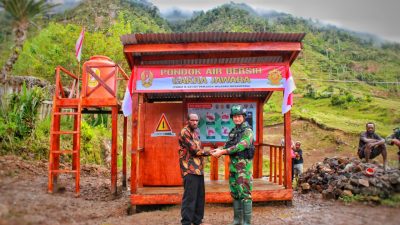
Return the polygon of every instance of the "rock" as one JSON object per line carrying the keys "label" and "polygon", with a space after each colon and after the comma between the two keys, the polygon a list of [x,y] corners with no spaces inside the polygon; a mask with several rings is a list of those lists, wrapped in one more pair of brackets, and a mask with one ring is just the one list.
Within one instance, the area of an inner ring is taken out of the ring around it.
{"label": "rock", "polygon": [[352,168],[354,173],[355,173],[359,172],[363,170],[361,166],[360,165],[356,165],[358,166],[355,166]]}
{"label": "rock", "polygon": [[309,190],[310,188],[310,184],[308,183],[302,183],[301,186],[302,190]]}
{"label": "rock", "polygon": [[352,185],[350,184],[346,184],[344,188],[346,190],[352,191],[354,189]]}
{"label": "rock", "polygon": [[[302,175],[299,181],[299,187],[302,187],[303,193],[314,190],[317,193],[322,193],[323,198],[337,198],[340,196],[351,196],[356,194],[360,194],[368,196],[378,196],[382,198],[386,198],[396,193],[400,192],[400,171],[395,169],[390,169],[385,172],[382,166],[374,163],[364,163],[355,158],[333,157],[329,158],[325,158],[323,162],[316,163]],[[365,175],[365,170],[368,168],[374,168],[375,171],[374,176],[369,176]]]}
{"label": "rock", "polygon": [[360,179],[352,178],[350,180],[350,184],[357,186],[358,186],[359,182],[358,184],[359,180]]}
{"label": "rock", "polygon": [[335,195],[333,194],[334,193],[327,190],[324,190],[322,193],[323,197],[326,199],[334,199],[335,197]]}
{"label": "rock", "polygon": [[369,181],[366,179],[358,179],[358,183],[363,186],[365,187],[369,187]]}
{"label": "rock", "polygon": [[348,196],[349,197],[353,196],[353,193],[349,190],[344,190],[341,195],[343,197],[344,196]]}

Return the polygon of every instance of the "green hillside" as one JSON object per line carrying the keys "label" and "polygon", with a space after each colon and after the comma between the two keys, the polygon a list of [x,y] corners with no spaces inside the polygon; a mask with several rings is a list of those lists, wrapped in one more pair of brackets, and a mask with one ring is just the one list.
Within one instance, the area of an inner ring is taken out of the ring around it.
{"label": "green hillside", "polygon": [[[313,21],[295,17],[283,13],[272,16],[258,14],[245,4],[227,4],[205,12],[196,12],[192,18],[182,21],[169,22],[162,18],[157,8],[145,1],[93,0],[86,0],[76,7],[52,18],[51,22],[28,40],[13,72],[16,75],[31,75],[53,80],[53,69],[58,64],[72,70],[78,66],[74,55],[74,45],[82,26],[87,28],[83,50],[82,61],[87,60],[91,55],[100,54],[107,55],[127,69],[126,61],[122,54],[122,47],[118,36],[128,33],[225,31],[238,32],[305,32],[304,48],[292,68],[297,87],[294,107],[291,114],[295,117],[313,121],[323,127],[342,130],[349,133],[358,133],[364,129],[364,124],[368,121],[376,122],[378,133],[387,136],[393,127],[400,125],[400,51],[400,45],[391,43],[378,44],[371,39],[331,26],[324,26]],[[276,93],[265,107],[267,125],[282,122],[280,111],[282,94]],[[2,51],[7,52],[4,45],[0,45]]]}

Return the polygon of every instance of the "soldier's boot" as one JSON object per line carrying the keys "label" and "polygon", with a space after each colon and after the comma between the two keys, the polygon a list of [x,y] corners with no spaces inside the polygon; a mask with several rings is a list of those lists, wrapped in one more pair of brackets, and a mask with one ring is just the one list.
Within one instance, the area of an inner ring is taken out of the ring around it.
{"label": "soldier's boot", "polygon": [[242,201],[240,200],[235,199],[233,200],[234,216],[234,220],[232,224],[230,225],[242,225],[243,223],[243,212]]}
{"label": "soldier's boot", "polygon": [[244,225],[249,225],[251,224],[252,210],[252,200],[243,200],[243,204],[244,218]]}

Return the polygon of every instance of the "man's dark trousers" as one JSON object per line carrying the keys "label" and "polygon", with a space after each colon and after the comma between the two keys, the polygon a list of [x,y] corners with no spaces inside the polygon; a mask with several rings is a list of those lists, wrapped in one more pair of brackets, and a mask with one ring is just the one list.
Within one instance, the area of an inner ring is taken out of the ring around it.
{"label": "man's dark trousers", "polygon": [[182,219],[181,221],[182,225],[201,224],[204,216],[205,197],[204,176],[200,175],[186,174],[183,179],[184,187],[184,192],[182,200],[182,204],[181,213]]}

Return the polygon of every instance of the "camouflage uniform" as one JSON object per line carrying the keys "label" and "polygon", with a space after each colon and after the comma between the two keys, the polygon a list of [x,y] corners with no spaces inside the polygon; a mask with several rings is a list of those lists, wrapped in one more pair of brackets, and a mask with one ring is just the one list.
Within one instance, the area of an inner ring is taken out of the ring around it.
{"label": "camouflage uniform", "polygon": [[230,147],[224,146],[230,156],[230,163],[229,167],[230,175],[229,180],[231,195],[234,199],[247,200],[252,200],[251,193],[253,185],[252,170],[252,159],[243,158],[239,153],[244,151],[250,147],[253,143],[253,132],[246,122],[245,122],[240,125],[242,127],[236,127],[231,130],[229,136],[230,140],[228,142],[232,140],[235,134],[239,132],[243,132],[242,136],[239,142],[234,145]]}

